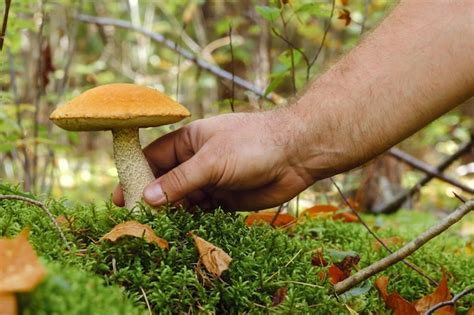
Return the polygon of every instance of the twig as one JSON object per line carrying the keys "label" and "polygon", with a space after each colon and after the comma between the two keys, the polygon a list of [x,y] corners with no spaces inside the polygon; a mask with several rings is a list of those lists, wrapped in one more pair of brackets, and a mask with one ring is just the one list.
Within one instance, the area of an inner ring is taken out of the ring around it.
{"label": "twig", "polygon": [[[336,188],[341,197],[347,206],[349,207],[352,212],[371,235],[391,254],[393,254],[393,252],[385,243],[366,223],[359,214],[348,201],[340,188],[331,176],[330,178],[331,181]],[[426,278],[429,282],[435,286],[439,283],[434,279],[425,273],[421,268],[410,262],[404,259],[400,260],[407,266],[422,276]]]}
{"label": "twig", "polygon": [[444,218],[439,222],[421,234],[416,238],[388,256],[372,264],[346,279],[336,284],[334,287],[336,294],[340,294],[345,292],[370,277],[384,270],[407,257],[413,253],[422,246],[457,222],[463,217],[474,209],[474,199],[472,199],[460,206],[453,212]]}
{"label": "twig", "polygon": [[[183,48],[177,46],[176,43],[164,37],[162,34],[154,32],[144,28],[135,26],[126,21],[117,19],[85,15],[81,14],[76,17],[79,21],[101,25],[109,25],[135,31],[147,36],[154,41],[161,43],[170,49],[178,53],[183,57],[191,61],[201,68],[223,79],[230,81],[232,81],[232,73],[226,71],[215,65],[211,64],[195,55],[191,52]],[[250,82],[237,76],[234,76],[235,85],[252,92],[259,96],[268,100],[274,103],[282,102],[283,98],[275,93],[268,93],[266,96],[264,91],[258,88]]]}
{"label": "twig", "polygon": [[151,307],[148,300],[147,296],[143,288],[140,285],[140,289],[141,291],[143,296],[146,303],[149,314],[153,314],[152,311]]}
{"label": "twig", "polygon": [[466,200],[455,192],[453,190],[453,195],[459,200],[463,203],[467,202],[466,201]]}
{"label": "twig", "polygon": [[459,293],[453,296],[454,297],[450,300],[441,302],[428,309],[425,315],[429,315],[433,314],[436,310],[442,307],[450,305],[454,305],[459,299],[469,294],[474,292],[474,286],[470,286],[465,289]]}
{"label": "twig", "polygon": [[232,112],[235,112],[234,104],[235,90],[235,71],[234,56],[232,38],[232,24],[230,24],[228,33],[229,35],[229,43],[231,58],[232,78],[231,94],[230,105]]}
{"label": "twig", "polygon": [[277,211],[272,219],[271,223],[269,224],[273,227],[275,227],[274,224],[277,218],[280,214],[283,208],[284,204],[283,202],[279,207]]}
{"label": "twig", "polygon": [[5,0],[5,11],[3,19],[2,27],[0,35],[0,52],[3,48],[3,45],[6,32],[8,19],[9,11],[11,3],[11,0]]}
{"label": "twig", "polygon": [[[433,175],[425,174],[412,188],[405,192],[400,195],[393,200],[372,210],[373,212],[380,213],[392,213],[398,210],[408,198],[411,198],[422,187],[428,183],[433,179]],[[458,148],[458,150],[448,157],[444,159],[441,163],[436,166],[436,169],[440,172],[442,172],[449,167],[452,163],[471,150],[473,146],[474,142],[474,136],[471,136],[470,140],[465,143]]]}
{"label": "twig", "polygon": [[66,238],[61,229],[54,216],[42,202],[27,197],[16,195],[6,195],[0,194],[0,200],[17,200],[25,202],[36,206],[40,208],[46,213],[50,220],[54,225],[61,238],[69,251],[73,251],[72,250]]}
{"label": "twig", "polygon": [[474,194],[474,188],[468,186],[449,176],[443,174],[434,167],[424,162],[419,160],[403,151],[396,148],[391,148],[388,152],[391,156],[413,167],[414,168],[419,170],[433,177],[441,180],[472,194]]}
{"label": "twig", "polygon": [[332,0],[332,4],[330,16],[327,22],[326,27],[324,31],[323,36],[317,51],[315,55],[307,68],[306,79],[309,80],[310,72],[311,69],[317,60],[321,52],[325,42],[326,38],[331,26],[331,22],[334,15],[335,9],[335,4],[336,0]]}

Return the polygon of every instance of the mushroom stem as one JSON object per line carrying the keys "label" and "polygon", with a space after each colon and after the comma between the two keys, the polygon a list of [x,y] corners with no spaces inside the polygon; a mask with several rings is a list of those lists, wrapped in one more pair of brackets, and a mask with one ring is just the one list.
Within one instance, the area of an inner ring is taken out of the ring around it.
{"label": "mushroom stem", "polygon": [[119,178],[123,191],[125,202],[125,207],[131,209],[135,207],[136,203],[142,200],[143,191],[146,186],[155,179],[154,175],[143,153],[139,138],[139,132],[138,128],[125,128],[121,129],[112,129],[113,138],[114,157]]}

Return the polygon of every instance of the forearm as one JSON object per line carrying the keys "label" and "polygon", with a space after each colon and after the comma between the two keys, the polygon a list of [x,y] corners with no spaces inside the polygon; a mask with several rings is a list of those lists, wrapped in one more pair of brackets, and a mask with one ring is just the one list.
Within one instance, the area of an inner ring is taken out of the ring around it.
{"label": "forearm", "polygon": [[381,25],[356,48],[322,76],[315,81],[290,109],[294,117],[303,117],[305,127],[295,128],[300,131],[296,137],[302,140],[295,154],[303,163],[305,169],[317,179],[352,168],[374,157],[410,135],[472,95],[474,91],[474,18],[472,1],[412,1],[401,3]]}

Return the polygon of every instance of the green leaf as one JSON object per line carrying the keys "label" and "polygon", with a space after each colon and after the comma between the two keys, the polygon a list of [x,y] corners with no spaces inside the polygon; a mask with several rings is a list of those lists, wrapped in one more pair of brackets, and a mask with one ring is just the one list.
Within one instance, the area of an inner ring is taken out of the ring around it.
{"label": "green leaf", "polygon": [[262,6],[256,6],[255,11],[265,19],[269,21],[273,21],[277,19],[280,15],[280,9],[274,7]]}
{"label": "green leaf", "polygon": [[323,18],[328,18],[331,14],[331,8],[327,5],[329,4],[321,3],[306,3],[308,4],[304,4],[297,9],[296,8],[295,13],[308,13],[308,14]]}
{"label": "green leaf", "polygon": [[281,75],[274,78],[267,87],[264,93],[264,96],[266,96],[273,91],[282,84],[285,77],[285,75]]}

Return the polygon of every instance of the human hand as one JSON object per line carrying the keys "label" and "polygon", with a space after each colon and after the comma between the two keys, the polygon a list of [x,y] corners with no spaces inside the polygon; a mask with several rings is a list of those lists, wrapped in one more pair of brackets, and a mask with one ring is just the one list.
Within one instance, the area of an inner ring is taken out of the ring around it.
{"label": "human hand", "polygon": [[[304,168],[298,154],[295,131],[292,121],[292,115],[285,110],[257,113],[244,113],[223,115],[196,121],[156,140],[143,150],[157,177],[144,191],[144,200],[151,205],[156,206],[169,202],[173,203],[178,202],[187,205],[198,205],[204,208],[210,208],[218,205],[235,210],[256,210],[274,206],[289,200],[314,182],[314,177]],[[123,205],[123,195],[119,185],[114,193],[113,200],[116,205]]]}

